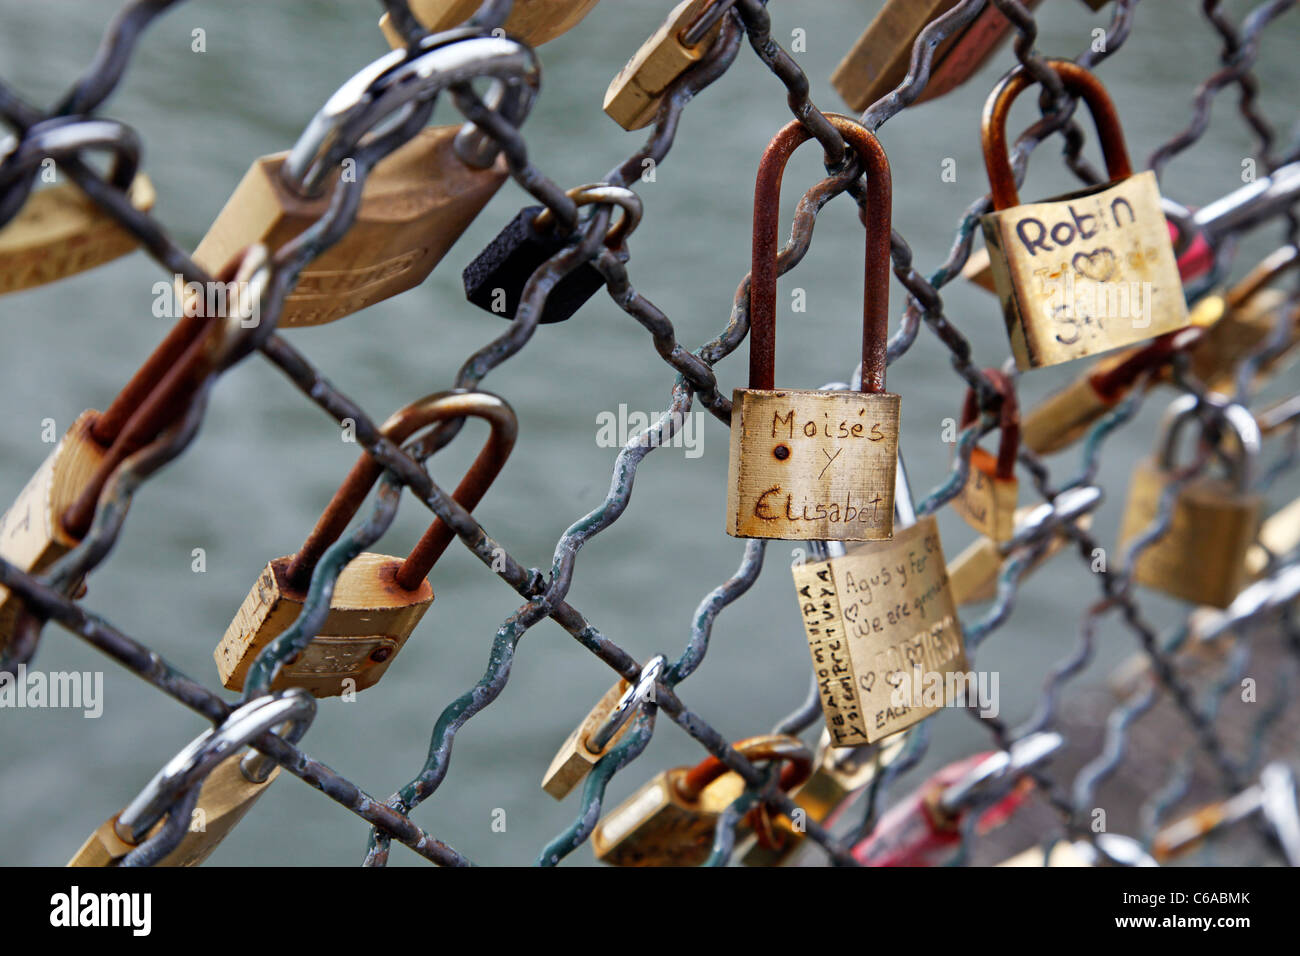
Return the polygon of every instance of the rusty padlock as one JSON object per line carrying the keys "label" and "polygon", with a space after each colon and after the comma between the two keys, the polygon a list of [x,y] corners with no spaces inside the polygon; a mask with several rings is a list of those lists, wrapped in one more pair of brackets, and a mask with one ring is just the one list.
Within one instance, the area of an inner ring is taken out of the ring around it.
{"label": "rusty padlock", "polygon": [[[342,87],[316,116],[291,151],[269,155],[254,162],[194,252],[195,263],[209,269],[251,242],[262,242],[275,249],[298,236],[324,216],[331,204],[330,178],[357,174],[355,154],[375,146],[357,142],[359,122],[380,122],[369,114],[377,99],[393,113],[432,98],[447,87],[482,76],[494,78],[492,100],[516,127],[526,118],[539,85],[539,69],[533,51],[508,38],[450,35],[432,38],[415,52],[395,51],[371,64]],[[357,216],[341,239],[310,262],[283,304],[280,327],[299,327],[332,322],[416,286],[423,281],[505,181],[508,169],[493,149],[483,150],[481,136],[473,126],[426,128],[379,160],[365,177]],[[376,97],[371,88],[382,81],[390,92]]]}
{"label": "rusty padlock", "polygon": [[[726,765],[710,755],[694,767],[678,767],[659,774],[603,818],[593,832],[592,841],[596,859],[615,866],[699,866],[709,859],[719,815],[740,797],[745,787],[743,779],[729,771]],[[749,761],[781,761],[784,765],[779,783],[787,791],[805,782],[812,770],[813,754],[800,740],[785,735],[767,735],[739,741],[733,747]]]}
{"label": "rusty padlock", "polygon": [[[1015,384],[1010,377],[996,369],[987,369],[984,373],[992,382],[1002,398],[999,415],[999,452],[995,458],[978,445],[972,450],[969,475],[959,495],[953,501],[953,508],[972,528],[996,542],[1002,542],[1011,538],[1015,528],[1015,515],[1018,498],[1018,483],[1015,470],[1019,447],[1019,412]],[[978,400],[974,388],[967,388],[960,425],[963,430],[975,423],[979,416]]]}
{"label": "rusty padlock", "polygon": [[[364,552],[346,565],[335,583],[327,617],[310,643],[281,666],[271,687],[304,687],[320,698],[373,687],[387,669],[435,597],[426,576],[455,536],[450,527],[437,518],[405,559]],[[269,562],[213,653],[223,685],[232,690],[243,690],[250,668],[261,652],[295,622],[303,608],[315,569],[328,547],[336,541],[384,470],[368,453],[357,462],[298,553]],[[517,435],[515,413],[503,399],[489,393],[454,390],[432,394],[392,415],[380,430],[397,444],[435,423],[468,416],[483,418],[492,426],[488,441],[452,496],[466,511],[474,509],[506,462]]]}
{"label": "rusty padlock", "polygon": [[857,154],[867,177],[866,247],[861,392],[776,389],[774,383],[777,234],[780,183],[790,154],[811,135],[798,121],[787,125],[768,145],[760,164],[756,185],[749,302],[750,322],[749,387],[733,391],[726,528],[732,536],[797,540],[862,541],[888,539],[892,534],[900,397],[885,391],[887,353],[892,189],[888,159],[874,136],[854,120],[828,113],[828,118]]}
{"label": "rusty padlock", "polygon": [[[1190,602],[1225,609],[1237,595],[1246,581],[1246,556],[1258,530],[1264,498],[1251,489],[1261,441],[1255,418],[1242,406],[1221,400],[1214,402],[1219,430],[1235,435],[1235,446],[1226,452],[1234,473],[1227,479],[1200,475],[1178,487],[1167,532],[1145,547],[1133,562],[1134,581]],[[1173,464],[1180,430],[1196,418],[1201,401],[1190,393],[1172,402],[1164,418],[1156,456],[1141,461],[1134,470],[1119,536],[1121,546],[1127,549],[1153,525],[1158,516],[1161,500],[1175,476]]]}
{"label": "rusty padlock", "polygon": [[59,117],[34,124],[10,150],[0,141],[0,192],[23,201],[20,210],[0,228],[0,294],[37,287],[99,266],[134,251],[139,241],[73,182],[61,182],[28,193],[21,182],[22,176],[36,177],[34,167],[66,155],[77,156],[84,149],[111,148],[115,158],[106,178],[109,185],[124,192],[133,208],[146,213],[155,203],[155,190],[147,176],[139,170],[139,139],[132,129],[110,120]]}
{"label": "rusty padlock", "polygon": [[1098,79],[1086,69],[1066,60],[1048,59],[1045,64],[1057,73],[1067,91],[1083,98],[1092,111],[1111,182],[1038,203],[1021,206],[1008,153],[1006,122],[1013,101],[1034,81],[1023,66],[1015,68],[994,89],[985,106],[982,125],[983,152],[992,188],[993,211],[981,219],[1014,356],[1020,371],[1074,360],[1184,328],[1190,320],[1154,172],[1133,174],[1115,106]]}
{"label": "rusty padlock", "polygon": [[[575,27],[596,5],[600,0],[514,0],[504,25],[504,32],[534,47],[543,45]],[[442,32],[465,23],[482,5],[482,0],[407,0],[411,12],[419,24],[432,33]],[[388,13],[384,13],[378,24],[391,47],[402,48],[407,44],[394,26]]]}

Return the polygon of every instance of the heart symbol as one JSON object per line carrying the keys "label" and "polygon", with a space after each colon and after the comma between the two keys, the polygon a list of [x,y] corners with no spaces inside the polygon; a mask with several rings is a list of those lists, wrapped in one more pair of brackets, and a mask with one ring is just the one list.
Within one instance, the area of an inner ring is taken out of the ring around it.
{"label": "heart symbol", "polygon": [[865,690],[869,692],[873,689],[875,681],[875,672],[868,672],[862,679],[862,683]]}
{"label": "heart symbol", "polygon": [[844,608],[842,613],[844,618],[851,623],[855,623],[857,619],[859,610],[858,605],[855,603]]}
{"label": "heart symbol", "polygon": [[1113,252],[1109,249],[1100,249],[1093,253],[1076,253],[1072,259],[1072,265],[1076,272],[1088,279],[1099,282],[1107,281],[1115,274],[1118,264]]}

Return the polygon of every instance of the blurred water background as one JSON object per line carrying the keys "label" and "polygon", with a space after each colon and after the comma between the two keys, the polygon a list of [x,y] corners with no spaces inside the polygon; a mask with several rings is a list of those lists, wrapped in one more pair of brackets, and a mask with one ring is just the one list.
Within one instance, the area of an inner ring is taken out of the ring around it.
{"label": "blurred water background", "polygon": [[[270,363],[252,357],[220,382],[196,443],[140,492],[114,554],[92,577],[85,605],[215,688],[212,650],[265,562],[296,549],[357,452]],[[105,112],[140,131],[162,223],[192,249],[254,157],[289,147],[320,104],[350,75],[386,51],[373,2],[192,0],[152,28]],[[541,327],[527,348],[484,382],[518,410],[521,436],[514,457],[476,514],[521,562],[549,569],[555,542],[567,526],[602,502],[616,450],[596,445],[599,412],[665,408],[674,374],[656,355],[646,332],[601,294],[567,324]],[[632,243],[632,284],[672,319],[680,341],[694,349],[724,328],[735,288],[748,269],[753,176],[762,147],[789,118],[782,86],[745,46],[731,71],[690,105],[655,182],[638,184],[647,213]],[[90,831],[125,803],[204,723],[52,624],[35,663],[44,670],[104,670],[105,711],[97,721],[66,710],[0,712],[0,864],[63,864]],[[506,691],[459,734],[446,783],[414,815],[421,826],[482,864],[524,864],[575,816],[577,796],[559,804],[540,792],[539,780],[556,748],[614,676],[558,627],[546,621],[523,638]],[[581,552],[569,601],[638,659],[681,653],[699,600],[736,570],[744,545],[722,533],[728,438],[721,424],[701,414],[702,456],[665,447],[643,462],[628,512]],[[60,435],[84,408],[103,408],[169,326],[149,309],[160,268],[140,253],[82,276],[0,300],[0,499],[11,500],[51,450],[41,439],[42,419],[54,418]],[[494,632],[520,601],[461,547],[453,547],[431,575],[437,600],[381,684],[351,704],[324,700],[305,749],[382,800],[417,772],[439,711],[481,677]],[[337,323],[286,335],[376,419],[450,382],[463,359],[504,330],[504,324],[464,302],[459,271],[530,197],[509,182],[422,287]],[[604,0],[577,29],[541,49],[543,91],[524,130],[534,163],[564,187],[596,180],[641,145],[600,111],[606,84],[673,5],[667,0]],[[794,544],[772,542],[759,583],[718,619],[704,664],[679,690],[688,704],[731,739],[764,732],[805,698],[810,664],[787,569]],[[894,168],[895,220],[927,275],[945,258],[962,211],[988,188],[979,152],[978,115],[988,88],[1014,60],[1006,48],[965,89],[896,117],[880,131]],[[1220,42],[1190,0],[1146,0],[1126,47],[1099,69],[1124,118],[1135,165],[1189,122],[1195,86],[1218,69]],[[850,202],[839,200],[822,216],[807,260],[782,280],[779,383],[810,388],[851,373],[860,311],[861,230]],[[978,668],[1001,673],[1002,717],[1013,725],[1029,717],[1048,668],[1075,644],[1079,617],[1099,592],[1079,560],[1061,556],[1030,579],[1009,622],[980,649]],[[0,77],[36,104],[53,102],[89,62],[116,4],[100,0],[0,0]],[[365,852],[366,828],[348,812],[285,774],[212,858],[222,864],[355,864]],[[943,481],[950,450],[940,439],[941,420],[958,414],[961,394],[947,351],[927,329],[890,374],[891,389],[903,393],[903,445],[918,498]],[[822,109],[843,109],[827,78],[881,4],[876,0],[777,0],[773,35],[789,49],[793,29],[806,30],[806,51],[795,54]],[[1165,194],[1197,206],[1239,185],[1254,142],[1226,91],[1200,144],[1169,164]],[[1291,12],[1266,32],[1258,65],[1262,108],[1288,140],[1294,116],[1300,13]],[[1095,524],[1103,541],[1113,542],[1131,466],[1150,449],[1164,394],[1107,443],[1100,477],[1108,499]],[[947,315],[972,341],[980,364],[999,365],[1009,351],[995,299],[959,281],[944,289]],[[1075,57],[1109,20],[1075,0],[1046,0],[1038,14],[1042,52]],[[696,761],[701,749],[665,718],[643,758],[616,777],[607,797],[616,802],[660,768]],[[990,742],[977,722],[955,711],[934,717],[927,771]],[[1037,152],[1023,195],[1034,199],[1074,188],[1055,141]],[[431,464],[434,478],[451,488],[482,440],[480,424]],[[821,175],[820,156],[809,146],[790,163],[782,211],[787,224],[799,193]],[[380,550],[401,554],[429,519],[409,495]],[[1088,682],[1136,647],[1130,633],[1106,623]],[[1023,377],[1022,403],[1029,404],[1079,371],[1072,365]],[[946,510],[940,520],[950,558],[974,536]],[[1281,233],[1273,226],[1242,245],[1241,267],[1269,252]],[[726,390],[744,384],[746,346],[718,367]],[[1156,622],[1173,622],[1177,606],[1150,595],[1146,605]],[[1077,469],[1077,450],[1052,460],[1060,477]],[[807,312],[791,314],[789,289],[806,289]],[[1017,131],[1033,119],[1028,96],[1012,117]],[[191,52],[193,29],[206,30],[206,53]],[[192,571],[192,549],[206,549],[206,572]],[[940,179],[943,159],[956,160],[956,182]],[[491,827],[495,809],[506,810],[505,833]],[[1238,21],[1253,4],[1223,4]],[[394,866],[417,860],[395,845]],[[893,321],[904,305],[895,282]],[[444,103],[436,121],[458,120]]]}

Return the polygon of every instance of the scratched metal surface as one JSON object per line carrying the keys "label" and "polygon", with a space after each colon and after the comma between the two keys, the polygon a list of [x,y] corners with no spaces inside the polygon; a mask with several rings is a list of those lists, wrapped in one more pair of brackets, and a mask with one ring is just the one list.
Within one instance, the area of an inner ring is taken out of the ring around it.
{"label": "scratched metal surface", "polygon": [[[700,410],[701,457],[668,446],[645,456],[629,506],[569,564],[573,534],[547,598],[567,600],[598,632],[569,617],[522,640],[501,693],[455,736],[454,760],[425,765],[431,730],[445,707],[480,679],[502,620],[531,625],[546,609],[514,617],[521,601],[466,548],[455,548],[432,573],[436,602],[382,683],[351,705],[327,700],[301,749],[338,772],[327,800],[285,774],[219,850],[213,863],[349,863],[387,859],[384,838],[368,851],[349,779],[381,802],[403,784],[414,823],[456,850],[428,854],[443,862],[529,863],[547,843],[578,844],[580,796],[555,804],[537,786],[553,751],[613,679],[655,654],[685,655],[661,701],[657,730],[647,747],[643,720],[625,759],[646,751],[609,782],[607,806],[662,767],[696,761],[705,747],[734,761],[724,742],[765,730],[805,699],[809,664],[787,569],[793,545],[770,544],[759,582],[712,620],[736,584],[698,611],[711,589],[752,568],[762,550],[723,535],[727,436],[724,423]],[[458,271],[530,197],[509,183],[421,288],[327,327],[288,332],[221,376],[186,453],[142,487],[83,604],[211,690],[217,687],[210,652],[264,563],[299,544],[357,451],[275,365],[293,366],[296,349],[375,421],[414,398],[452,383],[463,361],[507,329],[462,300]],[[190,0],[150,27],[104,112],[138,129],[159,198],[154,214],[182,250],[192,249],[253,157],[289,146],[315,110],[343,80],[386,49],[373,24],[379,5]],[[474,516],[511,554],[518,588],[534,566],[548,573],[565,528],[601,505],[618,449],[596,446],[596,414],[620,405],[657,415],[679,370],[700,390],[695,408],[725,413],[728,390],[744,382],[743,359],[721,360],[712,396],[705,361],[662,365],[639,322],[600,295],[568,324],[542,328],[483,385],[512,401],[522,420],[517,456]],[[667,316],[687,352],[720,335],[748,266],[751,183],[760,150],[790,116],[782,83],[731,25],[728,70],[686,105],[654,183],[631,182],[648,207],[627,268],[637,290]],[[0,863],[59,864],[175,751],[223,712],[215,697],[190,696],[191,714],[53,622],[44,629],[35,663],[44,670],[104,670],[106,704],[98,721],[60,710],[0,713]],[[153,284],[170,272],[139,253],[110,267],[0,301],[1,490],[12,498],[50,450],[39,438],[43,418],[64,427],[85,407],[103,407],[167,327],[149,314]],[[1036,17],[1038,51],[1072,57],[1090,48],[1093,27],[1110,28],[1112,52],[1097,69],[1118,102],[1138,164],[1193,122],[1196,86],[1217,71],[1224,38],[1188,3],[1135,3],[1133,28],[1075,3],[1047,3]],[[541,49],[543,93],[522,131],[532,163],[562,188],[599,179],[643,146],[647,133],[626,134],[599,111],[602,90],[670,4],[605,0],[575,31]],[[977,136],[978,110],[992,81],[1016,60],[1009,46],[963,90],[895,116],[889,104],[870,113],[895,169],[895,224],[923,276],[946,260],[962,213],[986,192]],[[911,340],[903,286],[893,283],[891,388],[904,394],[902,439],[916,496],[932,510],[955,492],[941,422],[957,415],[965,382],[953,373],[952,342],[971,343],[967,376],[1006,357],[1006,334],[992,298],[959,282],[944,286],[942,306]],[[1005,727],[1026,722],[1041,703],[1045,673],[1070,652],[1102,591],[1080,558],[1061,556],[1027,580],[1008,615],[980,609],[964,616],[982,668],[1000,673]],[[806,289],[808,312],[781,315],[778,381],[805,388],[850,377],[860,294],[861,236],[847,199],[821,220],[807,257],[780,290]],[[34,104],[51,104],[91,60],[109,11],[89,0],[36,4],[0,0],[0,79]],[[1239,185],[1242,159],[1261,151],[1228,83],[1203,134],[1163,168],[1164,193],[1195,205]],[[840,108],[826,78],[876,5],[818,0],[772,10],[771,38],[787,50],[798,27],[808,44],[779,67],[789,81],[803,71],[822,110]],[[1153,397],[1107,436],[1089,478],[1107,491],[1093,534],[1112,545],[1132,461],[1147,452],[1163,403]],[[1275,155],[1288,153],[1298,16],[1293,10],[1261,29],[1251,64],[1261,80],[1258,107],[1279,126]],[[979,721],[953,710],[928,721],[928,747],[892,788],[908,790],[933,769],[996,741]],[[1094,682],[1142,642],[1113,615],[1102,622],[1094,658],[1074,683]],[[1036,198],[1075,187],[1053,140],[1035,153],[1022,192]],[[799,194],[824,175],[815,144],[792,160],[781,208],[790,223]],[[408,494],[380,548],[400,553],[430,518]],[[468,464],[477,441],[459,441],[434,459],[429,471],[443,488]],[[1060,368],[1022,378],[1022,404],[1031,404],[1074,373]],[[1278,244],[1280,229],[1245,238],[1237,248],[1237,273]],[[1178,605],[1141,593],[1142,608],[1161,632],[1182,620]],[[945,507],[937,511],[950,556],[972,536]],[[1078,468],[1078,451],[1051,460],[1057,488]],[[419,843],[402,817],[359,814]],[[738,325],[707,353],[711,363],[741,343]],[[1239,26],[1257,4],[1222,3],[1227,20]],[[1296,494],[1293,471],[1271,488],[1276,504]],[[745,2],[746,28],[763,33],[763,7]],[[1012,119],[1018,131],[1036,118],[1026,101]],[[194,28],[207,30],[207,53],[190,51]],[[957,181],[941,182],[940,162],[956,159]],[[447,503],[425,483],[423,494],[446,519]],[[206,549],[207,571],[191,571],[192,548]],[[564,630],[599,645],[604,665]],[[459,121],[451,103],[439,104],[438,122]],[[914,273],[908,289],[924,297],[929,284]],[[1023,471],[1024,500],[1038,499]],[[591,861],[584,843],[569,860]]]}

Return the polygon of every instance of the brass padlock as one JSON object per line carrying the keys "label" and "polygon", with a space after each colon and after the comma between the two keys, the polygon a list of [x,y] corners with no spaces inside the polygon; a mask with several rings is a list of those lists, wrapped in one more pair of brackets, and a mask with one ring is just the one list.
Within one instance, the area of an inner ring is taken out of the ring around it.
{"label": "brass padlock", "polygon": [[[13,218],[0,227],[0,295],[50,283],[99,266],[132,252],[139,241],[73,182],[62,182],[30,192]],[[124,192],[129,203],[141,213],[152,209],[156,196],[152,183],[139,169],[138,137],[130,129],[107,120],[60,117],[35,124],[23,134],[21,149],[32,157],[30,165],[12,153],[5,157],[6,170],[18,171],[22,165],[33,166],[60,155],[78,155],[82,149],[112,148],[114,161],[106,178],[109,185]],[[9,182],[5,191],[11,194],[21,188],[18,182]],[[6,151],[0,142],[0,155]]]}
{"label": "brass padlock", "polygon": [[[1034,548],[1023,574],[1027,576],[1066,547],[1072,540],[1066,527],[1073,526],[1085,531],[1091,527],[1092,513],[1102,500],[1101,490],[1094,485],[1064,490],[1051,502],[1017,509],[1014,522],[1015,532],[1008,541],[1000,543],[985,537],[980,537],[947,564],[953,602],[958,606],[995,598],[1004,562],[1014,552],[1027,548]],[[1037,548],[1045,536],[1047,540],[1045,547]]]}
{"label": "brass padlock", "polygon": [[[304,687],[320,698],[373,687],[386,670],[435,598],[426,576],[456,534],[437,518],[405,560],[377,553],[363,553],[347,564],[335,583],[327,617],[309,644],[280,665],[270,687]],[[337,540],[384,469],[367,453],[356,463],[299,552],[269,562],[213,653],[222,682],[229,690],[243,690],[251,667],[262,651],[294,623],[302,611],[315,568],[329,546]],[[474,509],[502,468],[514,444],[518,427],[514,413],[504,400],[488,393],[456,390],[434,393],[394,414],[382,427],[383,434],[397,444],[431,424],[467,416],[484,418],[491,426],[490,438],[452,496],[466,510]]]}
{"label": "brass padlock", "polygon": [[[296,744],[309,728],[315,713],[316,703],[306,692],[296,689],[257,698],[233,711],[219,727],[203,733],[169,762],[122,812],[108,820],[88,838],[67,865],[71,867],[107,867],[119,865],[129,854],[157,841],[164,844],[148,853],[147,866],[191,867],[200,865],[235,827],[279,773],[279,766],[270,758],[244,747],[273,728],[287,743]],[[170,819],[192,788],[199,787],[196,803],[188,821]]]}
{"label": "brass padlock", "polygon": [[951,592],[937,523],[933,515],[915,517],[900,456],[898,465],[896,534],[891,541],[864,544],[840,554],[832,543],[830,559],[796,564],[792,571],[832,747],[849,747],[877,741],[910,727],[949,703],[950,676],[967,670],[962,631]]}
{"label": "brass padlock", "polygon": [[[595,7],[599,0],[515,0],[504,24],[505,33],[534,47],[542,45],[571,30]],[[407,0],[411,12],[420,25],[432,33],[442,32],[463,24],[482,6],[482,0]],[[384,13],[378,23],[391,47],[402,48],[407,44],[393,25],[389,13]]]}
{"label": "brass padlock", "polygon": [[[987,369],[984,373],[994,384],[1001,396],[998,455],[994,457],[978,445],[972,450],[968,478],[953,504],[954,511],[979,533],[997,542],[1006,541],[1012,537],[1015,527],[1015,515],[1018,498],[1018,482],[1015,471],[1019,448],[1019,415],[1015,384],[1010,377],[995,369]],[[967,388],[960,426],[963,430],[974,424],[979,416],[977,395],[973,389]]]}
{"label": "brass padlock", "polygon": [[645,127],[655,119],[667,90],[708,52],[721,30],[722,19],[728,6],[718,0],[683,0],[669,14],[665,21],[625,65],[611,82],[604,96],[603,110],[626,130],[631,131]]}
{"label": "brass padlock", "polygon": [[749,299],[750,341],[749,388],[733,390],[726,528],[732,536],[797,540],[866,541],[891,537],[900,398],[885,391],[890,260],[891,184],[888,160],[874,136],[851,119],[828,113],[828,117],[857,153],[867,178],[868,213],[864,216],[867,242],[863,328],[861,393],[774,389],[777,228],[781,177],[790,154],[811,135],[798,121],[787,125],[766,148],[757,176]]}
{"label": "brass padlock", "polygon": [[[1245,583],[1246,556],[1259,526],[1263,497],[1251,490],[1261,440],[1255,418],[1239,404],[1218,404],[1218,425],[1236,435],[1231,480],[1201,475],[1183,484],[1177,491],[1168,530],[1139,553],[1133,563],[1134,581],[1190,602],[1223,608],[1229,605]],[[1162,497],[1172,480],[1177,439],[1184,425],[1195,418],[1200,404],[1195,394],[1176,398],[1165,415],[1156,456],[1140,462],[1135,468],[1119,537],[1126,549],[1155,523]]]}
{"label": "brass padlock", "polygon": [[[662,772],[603,818],[593,832],[592,843],[597,860],[616,866],[699,866],[709,859],[719,815],[740,796],[745,784],[739,775],[729,775],[727,766],[711,756],[693,767],[680,767]],[[798,739],[781,735],[767,735],[739,741],[733,747],[749,761],[781,761],[786,764],[780,780],[783,789],[791,789],[806,780],[812,769],[812,752]],[[719,781],[723,786],[710,786]]]}
{"label": "brass padlock", "polygon": [[[310,262],[284,301],[280,327],[312,326],[334,321],[421,284],[508,177],[504,158],[474,152],[469,134],[455,126],[426,128],[380,160],[366,176],[355,219],[341,239]],[[361,148],[344,134],[355,125],[357,105],[368,105],[367,84],[384,74],[394,86],[406,81],[403,104],[409,105],[419,87],[428,98],[447,86],[482,76],[494,76],[507,118],[517,127],[527,115],[540,83],[536,56],[521,44],[505,38],[471,37],[422,48],[408,59],[400,50],[380,59],[343,86],[315,118],[290,152],[268,155],[254,162],[193,254],[196,264],[212,269],[252,242],[263,242],[273,250],[303,233],[326,213],[331,204],[331,177],[358,173],[351,154]]]}
{"label": "brass padlock", "polygon": [[[962,0],[885,0],[883,7],[832,74],[831,83],[853,111],[862,112],[901,84],[909,71],[914,45],[921,33],[929,24],[953,10]],[[930,77],[914,103],[919,103],[943,95],[967,81],[994,52],[1010,31],[1011,25],[995,5],[989,3],[965,26],[956,30],[933,49]],[[1032,10],[1041,0],[1027,0],[1023,5]]]}
{"label": "brass padlock", "polygon": [[665,664],[665,658],[660,655],[647,661],[635,686],[622,679],[608,690],[564,743],[553,759],[543,778],[542,789],[557,800],[562,799],[586,778],[592,767],[620,741],[631,719],[646,700],[652,700],[656,681]]}
{"label": "brass padlock", "polygon": [[1058,74],[1066,90],[1086,100],[1096,124],[1111,181],[1040,203],[1020,205],[1008,151],[1006,121],[1013,101],[1034,81],[1022,65],[1013,70],[995,88],[985,106],[982,128],[983,151],[992,189],[993,211],[981,219],[1015,359],[1020,371],[1074,360],[1184,328],[1189,320],[1180,276],[1153,171],[1133,175],[1118,116],[1109,95],[1091,72],[1069,61],[1052,59],[1044,62]]}
{"label": "brass padlock", "polygon": [[[160,435],[188,405],[191,390],[188,376],[208,345],[209,318],[200,311],[180,320],[103,413],[89,408],[78,417],[14,502],[0,517],[0,555],[30,574],[42,575],[80,543],[91,528],[104,487],[124,460]],[[264,249],[256,247],[220,274],[247,293],[233,307],[228,318],[241,319],[256,300],[269,277]],[[0,585],[0,648],[10,643],[21,599]],[[64,594],[74,595],[84,583],[79,578],[58,583]]]}

